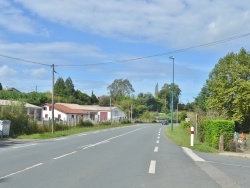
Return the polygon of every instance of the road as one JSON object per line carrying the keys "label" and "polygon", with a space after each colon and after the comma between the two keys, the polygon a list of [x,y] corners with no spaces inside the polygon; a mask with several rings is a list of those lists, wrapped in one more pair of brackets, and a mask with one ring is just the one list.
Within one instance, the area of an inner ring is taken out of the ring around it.
{"label": "road", "polygon": [[62,138],[11,145],[4,147],[0,147],[0,187],[9,188],[23,188],[32,187],[41,188],[47,187],[56,188],[80,188],[84,187],[89,188],[131,188],[148,187],[146,188],[177,187],[207,188],[216,187],[249,187],[250,161],[249,159],[224,156],[194,152],[185,148],[178,146],[165,136],[165,126],[157,125],[144,124],[140,125],[130,126],[99,131],[89,132]]}

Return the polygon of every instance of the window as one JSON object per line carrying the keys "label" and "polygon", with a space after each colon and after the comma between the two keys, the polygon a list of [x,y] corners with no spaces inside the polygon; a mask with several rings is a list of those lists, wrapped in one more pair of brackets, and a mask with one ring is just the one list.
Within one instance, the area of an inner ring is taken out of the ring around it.
{"label": "window", "polygon": [[58,119],[61,119],[61,114],[58,114]]}
{"label": "window", "polygon": [[45,111],[47,111],[47,107],[44,106],[43,109]]}
{"label": "window", "polygon": [[52,111],[52,107],[49,107],[49,111]]}
{"label": "window", "polygon": [[48,114],[45,114],[45,118],[48,118]]}

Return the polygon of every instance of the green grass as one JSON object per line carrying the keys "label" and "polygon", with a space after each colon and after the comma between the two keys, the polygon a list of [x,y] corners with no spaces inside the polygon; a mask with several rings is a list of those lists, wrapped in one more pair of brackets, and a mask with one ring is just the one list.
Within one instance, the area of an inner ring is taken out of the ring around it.
{"label": "green grass", "polygon": [[54,133],[48,132],[40,134],[22,135],[21,135],[16,138],[21,139],[45,139],[61,137],[81,133],[92,131],[107,129],[112,128],[124,126],[130,126],[127,124],[120,124],[118,125],[104,125],[89,127],[73,127],[68,130],[60,131],[55,131]]}
{"label": "green grass", "polygon": [[194,146],[190,146],[190,128],[184,129],[179,126],[175,126],[173,129],[173,131],[171,131],[170,126],[167,126],[166,129],[166,134],[172,141],[176,143],[180,146],[187,147],[198,151],[210,153],[218,153],[218,150],[209,146],[205,143],[198,142],[196,141],[194,142]]}

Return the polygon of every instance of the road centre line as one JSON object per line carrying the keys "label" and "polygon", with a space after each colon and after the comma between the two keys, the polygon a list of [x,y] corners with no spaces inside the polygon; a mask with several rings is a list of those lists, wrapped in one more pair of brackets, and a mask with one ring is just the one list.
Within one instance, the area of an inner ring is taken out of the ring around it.
{"label": "road centre line", "polygon": [[157,140],[156,143],[159,143],[159,140]]}
{"label": "road centre line", "polygon": [[158,152],[159,147],[155,147],[154,152]]}
{"label": "road centre line", "polygon": [[160,139],[159,135],[157,138],[158,139]]}
{"label": "road centre line", "polygon": [[0,177],[0,180],[6,178],[17,174],[31,169],[41,165],[44,163],[39,163],[37,164],[36,164],[32,166],[26,168],[22,170],[9,174],[5,176]]}
{"label": "road centre line", "polygon": [[52,158],[56,160],[67,156],[70,155],[71,155],[77,152],[78,151],[73,151],[73,152],[65,154],[55,158]]}
{"label": "road centre line", "polygon": [[148,173],[153,174],[155,174],[156,162],[155,160],[151,160]]}

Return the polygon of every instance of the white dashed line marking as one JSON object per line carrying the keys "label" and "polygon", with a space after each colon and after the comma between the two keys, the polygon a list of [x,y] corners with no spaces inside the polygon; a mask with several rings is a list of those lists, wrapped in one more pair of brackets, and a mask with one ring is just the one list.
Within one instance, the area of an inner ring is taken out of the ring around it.
{"label": "white dashed line marking", "polygon": [[160,147],[155,147],[154,152],[158,152],[159,148]]}
{"label": "white dashed line marking", "polygon": [[25,171],[29,170],[38,166],[42,165],[44,163],[39,163],[30,167],[28,167],[22,170],[9,174],[5,176],[0,177],[0,180],[14,175]]}
{"label": "white dashed line marking", "polygon": [[52,158],[56,160],[67,156],[70,155],[71,155],[77,152],[78,151],[75,151],[73,152],[59,156],[60,157]]}
{"label": "white dashed line marking", "polygon": [[157,140],[156,143],[159,143],[159,140]]}
{"label": "white dashed line marking", "polygon": [[149,172],[147,173],[154,174],[155,174],[156,162],[155,160],[151,160],[151,162],[149,168]]}

